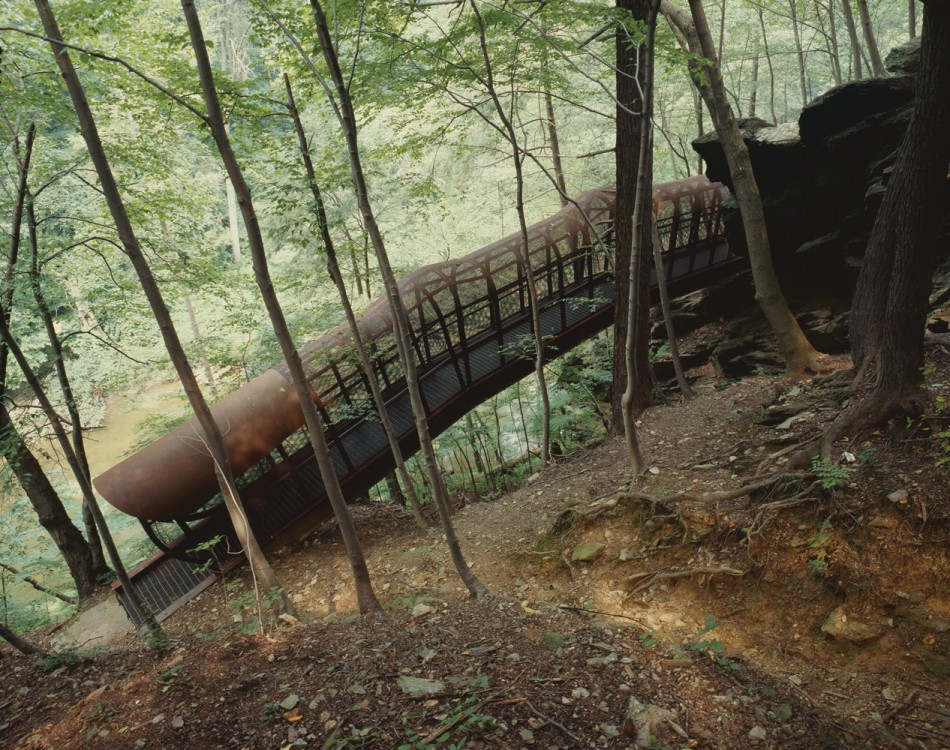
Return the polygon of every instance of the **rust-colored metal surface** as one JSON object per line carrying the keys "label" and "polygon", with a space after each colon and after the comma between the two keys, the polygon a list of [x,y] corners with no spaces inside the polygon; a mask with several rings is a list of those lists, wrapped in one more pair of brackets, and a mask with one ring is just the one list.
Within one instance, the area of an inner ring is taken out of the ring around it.
{"label": "rust-colored metal surface", "polygon": [[[539,300],[545,309],[544,333],[557,343],[548,354],[552,357],[608,325],[613,311],[609,245],[614,201],[612,186],[587,192],[558,213],[530,227],[527,250],[516,233],[464,257],[423,267],[399,281],[412,328],[412,341],[430,417],[436,432],[532,367],[523,355],[529,324],[525,261],[532,263]],[[293,525],[302,529],[300,508],[317,500],[323,486],[308,467],[301,411],[283,364],[271,370],[214,405],[212,411],[223,432],[236,474],[250,472],[242,492],[253,521],[256,515],[272,535]],[[214,469],[193,419],[96,478],[95,486],[107,501],[126,513],[148,520],[184,519],[204,505],[217,491]],[[379,474],[389,448],[376,446],[372,399],[364,377],[352,353],[347,329],[340,327],[302,347],[300,352],[332,446],[335,466],[348,494],[365,491],[364,481]],[[666,275],[672,284],[698,276],[730,260],[717,208],[727,191],[701,176],[655,186],[654,207],[666,257]],[[374,355],[374,366],[384,388],[387,408],[407,449],[415,450],[412,425],[399,397],[405,389],[394,343],[389,305],[381,298],[362,314],[360,328]],[[286,496],[287,509],[279,519],[265,520],[277,495]]]}

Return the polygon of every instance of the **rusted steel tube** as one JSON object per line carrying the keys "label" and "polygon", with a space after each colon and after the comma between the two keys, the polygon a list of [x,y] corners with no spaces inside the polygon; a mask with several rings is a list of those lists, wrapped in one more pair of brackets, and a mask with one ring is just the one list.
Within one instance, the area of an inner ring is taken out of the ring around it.
{"label": "rusted steel tube", "polygon": [[[557,258],[562,254],[583,256],[584,249],[594,243],[593,230],[572,204],[552,216],[529,227],[529,253],[522,253],[520,234],[513,234],[464,257],[427,265],[402,278],[399,283],[414,329],[430,316],[440,324],[445,347],[454,346],[446,320],[450,314],[461,314],[460,291],[468,291],[468,303],[497,294],[494,283],[500,275],[510,287],[521,275],[514,270],[527,254],[533,267],[540,271],[548,261],[547,249],[553,247]],[[186,518],[218,492],[214,467],[193,418],[94,479],[94,485],[107,501],[123,512],[146,520],[165,521]],[[303,425],[302,412],[284,364],[270,370],[212,406],[212,412],[224,436],[235,475],[242,475]],[[342,380],[358,367],[351,357],[349,331],[341,325],[302,347],[300,353],[315,396],[324,410],[334,407]],[[653,200],[656,215],[674,217],[673,237],[680,216],[697,213],[718,203],[725,189],[701,176],[655,186]],[[362,336],[384,356],[392,337],[391,313],[385,297],[371,304],[360,318]],[[604,226],[612,220],[615,197],[614,186],[606,186],[580,195],[576,201],[592,223]],[[480,332],[466,331],[466,337]]]}
{"label": "rusted steel tube", "polygon": [[[204,444],[196,421],[191,419],[94,479],[94,486],[108,502],[123,512],[143,519],[165,521],[181,518],[196,510],[218,491],[213,462]],[[224,437],[235,475],[241,475],[303,424],[302,410],[291,383],[275,369],[271,369],[215,404],[211,411]]]}

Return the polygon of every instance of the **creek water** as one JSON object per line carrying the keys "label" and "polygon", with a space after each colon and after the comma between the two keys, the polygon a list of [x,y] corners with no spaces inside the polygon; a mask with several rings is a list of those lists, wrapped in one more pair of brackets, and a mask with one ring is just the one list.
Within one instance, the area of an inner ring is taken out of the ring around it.
{"label": "creek water", "polygon": [[[122,460],[141,442],[153,439],[164,432],[161,424],[185,415],[188,407],[179,383],[172,381],[151,384],[107,399],[102,426],[85,433],[85,445],[92,475],[96,476]],[[54,590],[75,593],[67,570],[50,538],[37,522],[31,506],[17,483],[13,480],[0,500],[0,560],[18,568]],[[0,571],[0,618],[13,625],[56,620],[68,613],[69,608],[59,600],[42,594],[5,571]],[[43,441],[34,451],[75,523],[82,528],[81,499],[77,486],[55,441]],[[138,521],[114,509],[100,498],[100,504],[125,564],[130,568],[152,551]]]}

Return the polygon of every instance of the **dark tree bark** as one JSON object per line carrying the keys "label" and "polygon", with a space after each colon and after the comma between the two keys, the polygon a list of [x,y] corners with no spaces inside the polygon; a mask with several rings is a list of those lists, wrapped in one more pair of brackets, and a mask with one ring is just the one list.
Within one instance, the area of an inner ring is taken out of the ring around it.
{"label": "dark tree bark", "polygon": [[[197,63],[199,81],[207,112],[206,121],[236,194],[247,237],[256,282],[289,371],[303,414],[321,476],[342,536],[352,570],[360,613],[382,615],[383,610],[373,590],[363,551],[347,504],[334,469],[321,417],[311,394],[311,389],[298,351],[293,340],[270,276],[263,238],[249,187],[232,148],[217,92],[201,26],[193,0],[182,0],[181,4]],[[282,593],[284,611],[293,611],[289,599]],[[274,575],[268,563],[269,575]]]}
{"label": "dark tree bark", "polygon": [[[615,148],[616,170],[616,203],[614,225],[616,249],[614,267],[616,284],[613,347],[611,406],[611,427],[616,435],[624,431],[623,396],[628,376],[633,382],[632,408],[635,415],[652,403],[652,385],[649,373],[649,263],[642,263],[635,271],[637,308],[634,312],[634,344],[633,371],[629,373],[626,354],[629,320],[628,308],[630,268],[634,226],[633,221],[639,160],[643,104],[641,97],[642,77],[639,83],[636,76],[644,71],[645,51],[643,45],[636,45],[623,29],[619,29],[616,38],[616,143]],[[615,0],[618,10],[630,14],[631,19],[646,22],[650,7],[650,0]],[[639,241],[649,259],[651,238],[645,226]],[[652,196],[649,191],[641,197],[644,210],[652,211]]]}
{"label": "dark tree bark", "polygon": [[924,336],[928,301],[936,258],[938,223],[934,221],[945,195],[950,157],[950,76],[950,2],[931,0],[924,5],[920,70],[917,81],[913,116],[900,149],[870,239],[852,305],[851,332],[855,384],[872,386],[867,395],[844,411],[826,433],[822,450],[827,456],[838,438],[858,432],[902,409],[918,415],[924,407],[921,393]]}
{"label": "dark tree bark", "polygon": [[550,143],[553,168],[562,207],[568,205],[566,179],[563,167],[557,124],[556,125],[554,102],[549,88],[545,87],[543,94],[546,114],[546,122]]}
{"label": "dark tree bark", "polygon": [[[806,78],[805,57],[801,39],[800,26],[798,15],[797,0],[789,0],[789,6],[791,18],[791,24],[795,46],[799,78],[799,84],[801,103],[802,108],[808,101],[808,94]],[[721,60],[721,53],[718,59]]]}

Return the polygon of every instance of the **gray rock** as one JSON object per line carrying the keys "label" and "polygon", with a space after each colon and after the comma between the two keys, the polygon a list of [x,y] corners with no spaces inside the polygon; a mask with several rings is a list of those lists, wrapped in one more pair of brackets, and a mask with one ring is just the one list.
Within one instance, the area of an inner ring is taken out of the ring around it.
{"label": "gray rock", "polygon": [[603,552],[606,544],[599,542],[587,542],[574,548],[571,554],[571,560],[574,562],[587,562],[596,560]]}
{"label": "gray rock", "polygon": [[838,640],[842,640],[857,644],[865,643],[882,635],[884,631],[882,627],[861,622],[848,616],[843,605],[832,611],[822,626],[820,630]]}
{"label": "gray rock", "polygon": [[755,726],[750,730],[748,734],[748,738],[753,741],[764,741],[767,737],[767,732],[763,727],[759,726]]}
{"label": "gray rock", "polygon": [[777,706],[773,709],[773,713],[778,720],[784,723],[790,720],[793,715],[793,711],[790,705],[786,703],[784,703]]}
{"label": "gray rock", "polygon": [[434,696],[443,693],[445,689],[444,683],[439,680],[433,680],[404,675],[397,678],[397,685],[403,693],[415,698],[419,697]]}
{"label": "gray rock", "polygon": [[299,696],[295,694],[290,694],[279,703],[280,708],[285,711],[289,711],[295,708],[299,704],[300,700]]}

